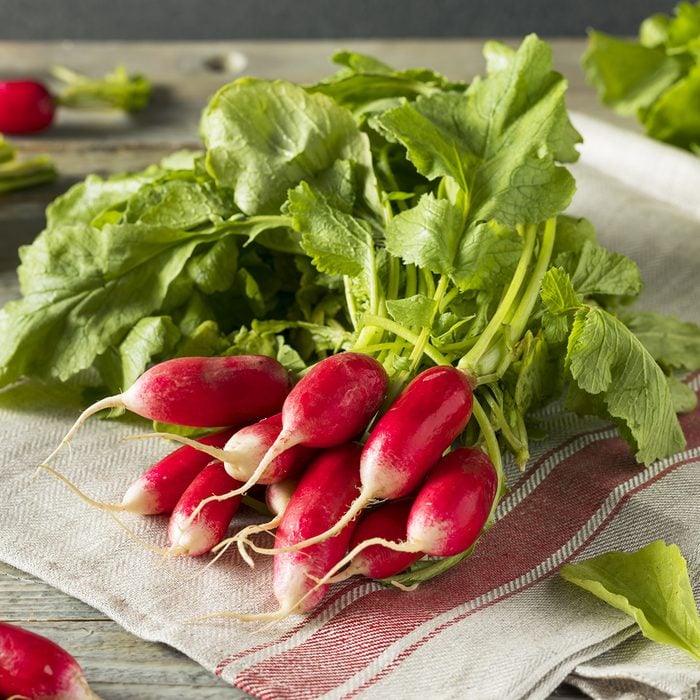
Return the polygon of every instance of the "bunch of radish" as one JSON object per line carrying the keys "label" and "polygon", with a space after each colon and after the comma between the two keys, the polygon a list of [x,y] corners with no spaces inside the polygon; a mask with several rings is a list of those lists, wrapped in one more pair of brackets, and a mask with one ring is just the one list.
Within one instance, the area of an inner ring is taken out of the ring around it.
{"label": "bunch of radish", "polygon": [[[487,525],[499,491],[500,477],[488,456],[478,448],[452,447],[471,419],[473,403],[472,383],[465,373],[451,366],[434,366],[417,375],[390,406],[385,405],[390,382],[384,367],[369,355],[346,351],[321,360],[292,387],[287,371],[274,359],[258,356],[174,359],[154,366],[123,394],[101,400],[83,412],[49,460],[69,441],[87,418],[101,409],[118,406],[155,421],[218,429],[198,440],[167,433],[151,433],[183,444],[131,484],[120,504],[91,503],[102,508],[146,515],[169,513],[168,552],[173,555],[198,556],[224,550],[235,541],[244,559],[253,564],[247,549],[274,556],[273,588],[280,607],[275,613],[225,613],[242,620],[275,619],[312,609],[322,599],[330,583],[355,575],[390,580],[426,555],[446,558],[469,550]],[[227,538],[230,524],[245,494],[258,485],[266,486],[271,519],[263,524],[249,526]],[[277,528],[273,548],[260,547],[250,537]]]}

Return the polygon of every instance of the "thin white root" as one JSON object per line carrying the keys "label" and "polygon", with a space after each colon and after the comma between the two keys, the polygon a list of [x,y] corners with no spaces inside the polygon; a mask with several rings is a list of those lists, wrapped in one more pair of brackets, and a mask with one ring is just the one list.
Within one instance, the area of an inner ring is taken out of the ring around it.
{"label": "thin white root", "polygon": [[57,470],[47,464],[44,463],[37,466],[37,472],[43,470],[48,472],[68,486],[68,488],[81,498],[84,502],[93,507],[104,511],[113,512],[130,512],[127,507],[121,504],[117,504],[107,503],[91,498],[65,476]]}
{"label": "thin white root", "polygon": [[230,539],[237,542],[237,548],[243,560],[248,564],[250,568],[254,568],[254,562],[247,550],[246,547],[250,542],[249,538],[253,535],[262,532],[269,532],[277,527],[282,519],[282,514],[279,514],[266,523],[250,525],[244,528],[238,533]]}
{"label": "thin white root", "polygon": [[76,432],[90,416],[102,410],[109,408],[124,408],[121,395],[115,395],[103,399],[93,404],[82,412],[76,421],[63,438],[59,444],[45,460],[45,464],[52,460],[65,445],[69,443],[73,436]]}
{"label": "thin white root", "polygon": [[416,583],[410,586],[407,586],[397,581],[393,580],[389,582],[390,584],[400,590],[406,592],[411,592],[416,590],[420,585],[420,583]]}
{"label": "thin white root", "polygon": [[256,552],[262,554],[274,555],[281,553],[297,551],[301,550],[324,541],[336,535],[358,515],[363,508],[369,504],[372,499],[361,491],[359,496],[351,505],[348,511],[329,529],[324,532],[295,544],[283,547],[267,548],[260,547],[251,542],[246,543]]}
{"label": "thin white root", "polygon": [[182,436],[165,432],[152,432],[126,436],[122,439],[125,441],[140,440],[155,438],[161,438],[191,447],[212,457],[221,461],[225,461],[230,460],[231,454],[225,450],[211,446],[205,444],[196,440]]}
{"label": "thin white root", "polygon": [[127,525],[114,514],[114,511],[124,510],[96,500],[88,496],[66,477],[57,470],[46,464],[41,464],[37,469],[46,471],[62,482],[82,500],[89,505],[105,512],[135,541],[149,550],[159,554],[163,554],[165,548],[157,547],[147,542],[139,536]]}
{"label": "thin white root", "polygon": [[315,586],[304,595],[297,605],[301,605],[305,600],[316,592],[320,587],[344,580],[344,578],[335,578],[337,574],[357,556],[361,551],[375,545],[379,545],[395,551],[412,552],[421,551],[418,546],[408,543],[398,543],[375,537],[366,540],[358,544],[354,549],[349,552],[321,578],[317,580]]}
{"label": "thin white root", "polygon": [[229,618],[247,622],[262,621],[274,622],[284,619],[293,613],[299,605],[301,601],[292,607],[281,608],[274,612],[267,613],[247,614],[237,613],[226,611],[216,612],[194,618],[192,619],[197,622],[220,618]]}

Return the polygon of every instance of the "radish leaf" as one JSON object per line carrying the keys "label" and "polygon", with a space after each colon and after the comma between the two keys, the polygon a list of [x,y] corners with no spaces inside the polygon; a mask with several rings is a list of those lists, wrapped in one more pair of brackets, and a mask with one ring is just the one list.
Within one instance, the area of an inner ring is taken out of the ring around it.
{"label": "radish leaf", "polygon": [[651,640],[678,647],[700,661],[700,618],[696,606],[686,563],[677,545],[667,545],[662,541],[655,541],[635,552],[609,552],[575,564],[564,565],[560,572],[566,580],[583,588],[630,616],[637,622],[643,635]]}

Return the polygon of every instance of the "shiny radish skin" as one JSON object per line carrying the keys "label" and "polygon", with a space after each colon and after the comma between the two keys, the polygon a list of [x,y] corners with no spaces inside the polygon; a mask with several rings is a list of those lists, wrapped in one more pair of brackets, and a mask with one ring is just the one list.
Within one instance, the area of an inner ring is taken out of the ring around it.
{"label": "shiny radish skin", "polygon": [[282,439],[287,440],[292,439],[294,444],[302,444],[310,447],[327,448],[343,444],[359,435],[366,427],[381,405],[388,386],[388,377],[382,365],[370,356],[353,352],[345,352],[322,360],[313,367],[290,392],[282,408]]}
{"label": "shiny radish skin", "polygon": [[[178,501],[194,479],[212,461],[210,456],[190,446],[184,446],[171,452],[145,472],[127,489],[120,505],[121,510],[142,515],[168,514],[172,512]],[[197,439],[197,442],[222,449],[237,429],[228,428]]]}
{"label": "shiny radish skin", "polygon": [[[364,512],[358,521],[349,544],[351,550],[364,541],[379,537],[396,543],[405,541],[407,534],[407,520],[414,503],[410,499],[384,503],[371,510]],[[425,555],[421,552],[402,552],[389,549],[380,545],[373,545],[361,551],[352,561],[347,569],[342,572],[342,579],[355,575],[361,575],[374,579],[387,579],[403,571]]]}
{"label": "shiny radish skin", "polygon": [[167,360],[152,367],[141,375],[131,387],[121,394],[104,398],[85,409],[54,451],[44,461],[48,463],[91,415],[106,408],[123,408],[144,418],[165,423],[197,427],[219,427],[244,425],[279,412],[290,388],[291,380],[285,368],[273,358],[253,355],[224,357],[184,357]]}
{"label": "shiny radish skin", "polygon": [[421,372],[406,388],[374,427],[364,447],[361,464],[363,491],[376,499],[398,499],[412,492],[423,479],[428,471],[465,428],[471,416],[473,401],[472,386],[466,374],[450,366],[437,366]]}
{"label": "shiny radish skin", "polygon": [[309,594],[311,598],[317,589],[323,589],[327,584],[349,577],[344,572],[339,574],[344,568],[359,559],[361,554],[378,546],[398,552],[445,557],[465,552],[475,543],[488,520],[498,486],[497,473],[489,458],[482,451],[472,448],[459,448],[444,457],[436,464],[418,493],[408,514],[405,540],[400,542],[392,541],[383,536],[368,537],[359,542],[322,577],[317,582]]}
{"label": "shiny radish skin", "polygon": [[56,107],[56,100],[44,85],[38,82],[29,80],[13,80],[11,81],[0,81],[0,133],[11,134],[27,134],[37,132],[45,129],[53,123]]}
{"label": "shiny radish skin", "polygon": [[[361,447],[353,442],[323,452],[311,463],[300,480],[285,510],[276,534],[275,546],[283,547],[307,539],[328,529],[347,509],[356,496],[360,485],[359,462]],[[345,554],[355,523],[350,523],[338,535],[303,551],[278,553],[274,558],[273,589],[283,615],[293,611],[305,612],[316,606],[326,593],[328,586],[320,587],[307,597],[315,585],[315,580],[325,575]]]}
{"label": "shiny radish skin", "polygon": [[225,357],[186,357],[169,360],[156,365],[145,372],[121,397],[121,402],[125,408],[145,418],[161,422],[198,427],[219,427],[245,424],[278,413],[290,389],[290,378],[284,367],[273,358],[252,355]]}
{"label": "shiny radish skin", "polygon": [[498,479],[495,468],[486,454],[480,450],[472,448],[459,448],[442,458],[430,473],[415,499],[408,517],[407,528],[407,541],[417,546],[428,555],[441,556],[451,556],[465,551],[475,543],[488,519],[498,486]]}
{"label": "shiny radish skin", "polygon": [[31,631],[0,621],[0,697],[22,696],[34,700],[99,700],[98,696],[90,689],[79,664],[69,653],[52,641]]}
{"label": "shiny radish skin", "polygon": [[208,552],[224,539],[230,523],[242,500],[241,496],[230,497],[223,500],[212,500],[202,507],[194,518],[191,517],[202,501],[208,497],[227,494],[241,484],[232,479],[220,461],[213,461],[208,464],[192,482],[178,501],[171,515],[168,525],[168,542],[171,555],[200,556]]}
{"label": "shiny radish skin", "polygon": [[[282,429],[282,414],[278,413],[255,423],[244,427],[232,435],[223,448],[231,460],[224,462],[227,471],[232,478],[245,483],[255,471],[269,449],[278,437]],[[283,452],[273,459],[256,482],[263,485],[272,484],[294,476],[317,454],[317,450],[300,445],[296,445]]]}

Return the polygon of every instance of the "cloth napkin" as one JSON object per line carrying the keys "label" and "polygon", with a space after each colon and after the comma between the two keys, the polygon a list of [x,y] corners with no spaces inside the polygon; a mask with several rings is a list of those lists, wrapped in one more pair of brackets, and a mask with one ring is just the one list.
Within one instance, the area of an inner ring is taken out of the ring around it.
{"label": "cloth napkin", "polygon": [[[614,428],[596,419],[575,417],[554,406],[541,413],[550,438],[532,444],[532,458],[524,473],[508,466],[510,491],[498,508],[498,520],[471,557],[455,569],[408,594],[356,578],[335,586],[316,611],[268,627],[226,619],[192,621],[198,616],[219,611],[274,611],[270,559],[262,558],[253,572],[233,553],[205,570],[201,560],[164,560],[133,539],[106,514],[84,504],[60,482],[45,473],[31,481],[34,468],[58,442],[77,414],[78,404],[61,395],[25,385],[0,393],[0,427],[3,447],[0,510],[0,558],[95,606],[138,636],[172,645],[243,691],[264,699],[307,698],[545,698],[565,679],[595,698],[689,698],[700,681],[700,665],[678,650],[650,643],[637,634],[629,618],[557,576],[560,565],[614,549],[636,549],[657,538],[677,543],[688,561],[696,595],[700,598],[700,411],[681,418],[688,444],[683,452],[644,469],[637,466]],[[640,305],[700,323],[697,275],[700,261],[700,159],[577,114],[575,121],[585,138],[581,161],[574,168],[579,190],[570,211],[593,220],[603,244],[633,257],[640,265],[647,285]],[[143,426],[93,419],[54,464],[95,499],[117,502],[130,481],[172,447],[152,440],[123,442],[122,437],[143,431]],[[165,543],[165,518],[121,517],[137,537],[160,546]],[[700,374],[686,378],[692,388],[700,392]]]}

